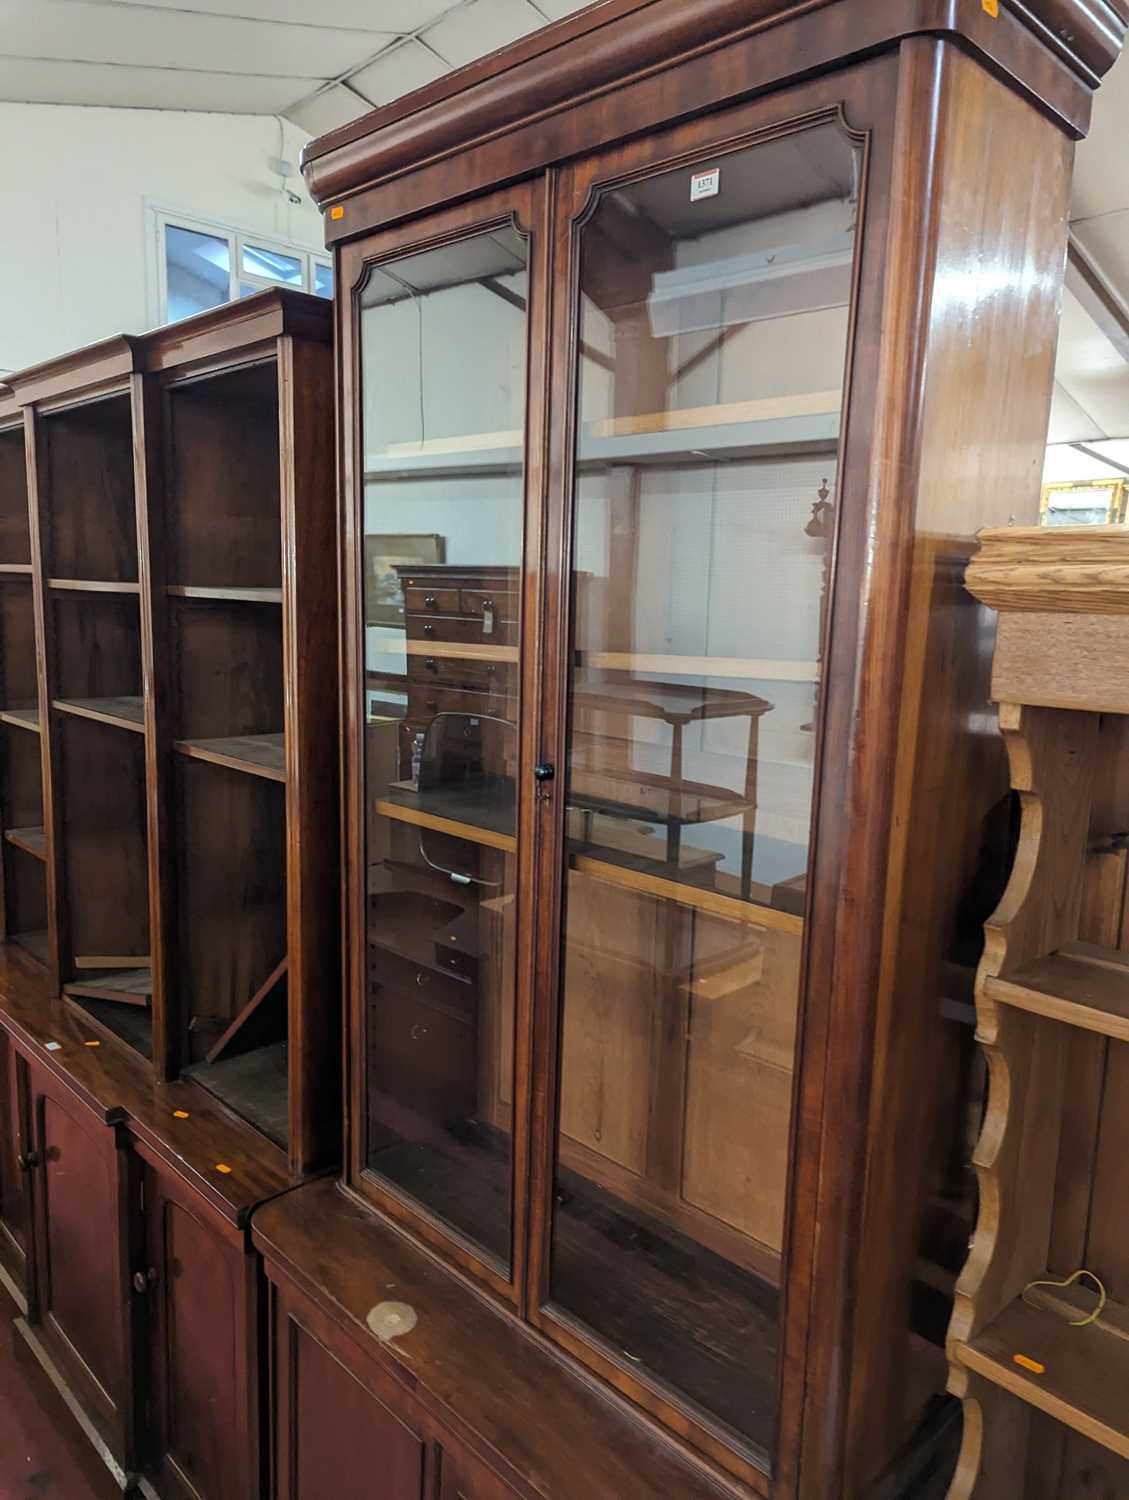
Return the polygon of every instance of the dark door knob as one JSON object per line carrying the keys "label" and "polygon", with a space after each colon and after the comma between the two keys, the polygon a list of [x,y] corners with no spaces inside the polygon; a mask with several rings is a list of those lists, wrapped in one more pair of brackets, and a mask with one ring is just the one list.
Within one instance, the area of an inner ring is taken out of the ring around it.
{"label": "dark door knob", "polygon": [[555,767],[549,763],[540,763],[534,769],[533,776],[539,782],[545,782],[553,779],[555,775]]}
{"label": "dark door knob", "polygon": [[29,1152],[17,1155],[17,1165],[20,1171],[24,1172],[28,1172],[35,1168],[39,1163],[39,1157],[37,1152]]}

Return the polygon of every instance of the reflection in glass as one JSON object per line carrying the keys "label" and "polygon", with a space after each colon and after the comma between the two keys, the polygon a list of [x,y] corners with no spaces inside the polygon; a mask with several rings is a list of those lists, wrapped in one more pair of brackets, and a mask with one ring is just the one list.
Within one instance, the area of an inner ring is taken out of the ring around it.
{"label": "reflection in glass", "polygon": [[366,1166],[507,1268],[510,1262],[516,861],[515,782],[518,710],[519,574],[522,535],[525,372],[526,243],[515,231],[505,228],[370,269],[361,296],[365,487],[364,569],[368,969]]}
{"label": "reflection in glass", "polygon": [[566,777],[568,830],[557,1185],[550,1299],[587,1325],[628,1370],[664,1385],[755,1450],[771,1447],[776,1399],[776,1335],[814,760],[857,204],[855,153],[837,127],[823,126],[603,193],[581,233],[578,454],[574,499],[573,628]]}
{"label": "reflection in glass", "polygon": [[168,224],[165,229],[166,280],[168,317],[170,321],[176,321],[202,311],[225,304],[230,296],[230,247],[227,239]]}
{"label": "reflection in glass", "polygon": [[260,277],[283,284],[298,287],[303,285],[302,263],[298,258],[259,246],[243,244],[240,267],[241,274]]}
{"label": "reflection in glass", "polygon": [[332,266],[315,263],[313,270],[313,294],[332,300],[334,287],[334,274]]}

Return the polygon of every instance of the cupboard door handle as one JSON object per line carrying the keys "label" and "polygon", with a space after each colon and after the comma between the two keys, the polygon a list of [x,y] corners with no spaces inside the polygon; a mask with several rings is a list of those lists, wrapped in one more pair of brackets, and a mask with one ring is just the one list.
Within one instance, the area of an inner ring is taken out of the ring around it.
{"label": "cupboard door handle", "polygon": [[545,782],[553,779],[555,775],[555,767],[549,763],[540,763],[534,769],[533,774],[535,779],[539,782]]}
{"label": "cupboard door handle", "polygon": [[33,1151],[25,1154],[21,1153],[17,1155],[17,1166],[21,1172],[29,1172],[38,1166],[40,1161],[39,1154]]}
{"label": "cupboard door handle", "polygon": [[145,1294],[150,1286],[156,1283],[158,1276],[155,1268],[150,1267],[148,1272],[136,1271],[133,1276],[132,1283],[135,1291],[139,1294]]}

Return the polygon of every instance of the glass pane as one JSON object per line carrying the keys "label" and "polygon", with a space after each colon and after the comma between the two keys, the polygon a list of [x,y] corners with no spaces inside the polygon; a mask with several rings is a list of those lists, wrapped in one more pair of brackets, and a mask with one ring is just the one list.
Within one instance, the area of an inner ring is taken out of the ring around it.
{"label": "glass pane", "polygon": [[508,1268],[511,1251],[511,1117],[513,1093],[518,665],[525,383],[526,243],[507,228],[371,269],[361,297],[365,488],[364,564],[368,949],[366,1159],[369,1169]]}
{"label": "glass pane", "polygon": [[560,1117],[551,1299],[593,1330],[631,1370],[669,1386],[748,1446],[769,1448],[774,1420],[776,1339],[797,1009],[822,649],[856,215],[854,150],[830,125],[606,192],[581,235],[578,463],[574,499],[573,640],[566,781],[568,803]]}
{"label": "glass pane", "polygon": [[230,292],[230,247],[227,239],[168,224],[165,228],[166,277],[168,320],[174,321],[229,302]]}
{"label": "glass pane", "polygon": [[314,294],[332,300],[334,287],[334,275],[332,266],[315,263],[313,288]]}
{"label": "glass pane", "polygon": [[266,288],[240,281],[239,286],[239,298],[242,299],[252,296]]}
{"label": "glass pane", "polygon": [[302,263],[298,258],[259,246],[243,244],[240,268],[242,274],[266,278],[271,281],[298,287],[303,286]]}

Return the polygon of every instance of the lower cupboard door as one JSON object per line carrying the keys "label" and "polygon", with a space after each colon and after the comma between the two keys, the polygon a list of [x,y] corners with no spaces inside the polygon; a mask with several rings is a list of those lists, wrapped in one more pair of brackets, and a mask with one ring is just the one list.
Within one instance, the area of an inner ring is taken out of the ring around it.
{"label": "lower cupboard door", "polygon": [[275,1500],[421,1500],[428,1451],[425,1440],[368,1389],[292,1316],[280,1307],[276,1332],[276,1449]]}
{"label": "lower cupboard door", "polygon": [[40,1317],[53,1350],[81,1404],[96,1422],[119,1459],[124,1456],[126,1437],[127,1362],[125,1345],[126,1297],[120,1202],[120,1152],[116,1151],[114,1132],[67,1095],[44,1090],[36,1095],[40,1165],[41,1283]]}
{"label": "lower cupboard door", "polygon": [[154,1378],[151,1400],[156,1407],[149,1437],[158,1444],[156,1469],[169,1493],[215,1500],[258,1495],[257,1426],[252,1371],[256,1358],[254,1258],[246,1254],[236,1237],[229,1241],[178,1183],[158,1173],[149,1173],[146,1188],[151,1265],[148,1271],[151,1355]]}

